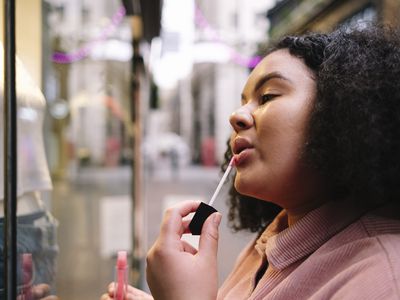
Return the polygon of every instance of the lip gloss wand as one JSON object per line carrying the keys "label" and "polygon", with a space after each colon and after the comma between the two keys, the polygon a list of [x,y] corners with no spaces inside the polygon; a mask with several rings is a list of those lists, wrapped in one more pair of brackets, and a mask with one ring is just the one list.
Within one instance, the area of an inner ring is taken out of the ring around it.
{"label": "lip gloss wand", "polygon": [[205,221],[209,215],[217,211],[212,205],[217,197],[223,185],[232,169],[235,164],[235,160],[233,156],[227,168],[224,173],[211,199],[208,204],[201,202],[194,215],[189,225],[189,228],[193,236],[194,235],[200,235],[202,227]]}

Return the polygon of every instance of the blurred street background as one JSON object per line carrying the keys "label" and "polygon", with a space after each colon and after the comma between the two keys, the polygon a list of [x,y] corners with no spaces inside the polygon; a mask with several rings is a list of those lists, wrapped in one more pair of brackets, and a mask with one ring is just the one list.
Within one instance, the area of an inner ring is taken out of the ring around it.
{"label": "blurred street background", "polygon": [[[17,0],[17,53],[45,98],[46,104],[43,130],[47,161],[53,185],[52,190],[41,191],[47,207],[58,221],[57,237],[59,249],[54,289],[62,300],[98,299],[113,279],[117,250],[128,251],[130,284],[148,291],[144,275],[146,253],[156,239],[164,210],[169,206],[181,201],[195,199],[208,202],[222,175],[220,169],[231,131],[228,119],[233,110],[240,105],[241,90],[249,73],[259,60],[263,49],[282,35],[310,31],[329,31],[339,26],[364,26],[365,22],[378,21],[398,25],[400,18],[400,0],[121,0]],[[249,233],[233,233],[226,224],[228,216],[227,195],[230,183],[226,183],[214,206],[223,214],[219,255],[219,282],[224,281],[241,249],[255,236]],[[197,239],[188,235],[189,242],[196,244]]]}
{"label": "blurred street background", "polygon": [[[53,206],[53,211],[60,224],[58,232],[60,249],[57,282],[57,294],[64,299],[94,299],[113,280],[116,257],[116,251],[122,249],[131,249],[131,233],[128,229],[131,225],[130,211],[124,211],[129,205],[129,169],[125,167],[120,167],[115,169],[91,168],[83,170],[76,180],[58,182],[54,188],[53,197],[58,199]],[[168,206],[184,200],[202,200],[206,202],[210,199],[219,179],[219,170],[215,168],[205,168],[198,166],[189,166],[180,171],[180,179],[171,178],[168,170],[164,170],[147,182],[145,187],[146,203],[142,239],[144,251],[148,249],[157,237],[163,212]],[[224,197],[226,193],[225,187],[214,206],[223,214],[223,221],[221,225],[219,256],[219,264],[220,282],[228,274],[238,253],[253,235],[243,233],[233,234],[226,225],[227,213]],[[130,276],[132,280],[139,275],[144,276],[144,264],[140,268],[140,274],[131,271]],[[197,238],[187,235],[186,239],[193,244],[197,244]],[[141,287],[147,291],[147,286],[143,278],[138,278]],[[108,233],[104,226],[113,226],[112,232]],[[127,232],[121,236],[121,230]]]}

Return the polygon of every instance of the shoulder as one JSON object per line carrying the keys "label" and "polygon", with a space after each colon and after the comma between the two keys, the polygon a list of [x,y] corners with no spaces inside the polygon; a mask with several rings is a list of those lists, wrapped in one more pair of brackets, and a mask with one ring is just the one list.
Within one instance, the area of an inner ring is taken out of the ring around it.
{"label": "shoulder", "polygon": [[400,220],[382,217],[372,214],[367,214],[346,228],[331,239],[314,254],[323,257],[335,265],[330,269],[332,270],[330,281],[337,291],[334,292],[336,299],[344,299],[351,295],[357,296],[357,299],[400,299]]}
{"label": "shoulder", "polygon": [[364,239],[367,243],[366,251],[371,254],[371,262],[385,269],[386,273],[388,276],[388,280],[394,280],[398,286],[399,291],[400,289],[400,220],[397,219],[387,218],[371,214],[368,214],[359,220],[363,226],[367,235]]}

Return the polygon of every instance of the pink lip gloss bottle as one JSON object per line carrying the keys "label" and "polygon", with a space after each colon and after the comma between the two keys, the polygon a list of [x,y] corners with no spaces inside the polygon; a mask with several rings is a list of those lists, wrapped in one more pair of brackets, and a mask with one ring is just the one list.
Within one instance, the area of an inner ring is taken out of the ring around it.
{"label": "pink lip gloss bottle", "polygon": [[23,289],[21,292],[21,299],[26,300],[33,300],[32,289],[33,269],[32,253],[23,253],[22,256],[23,279]]}
{"label": "pink lip gloss bottle", "polygon": [[119,251],[118,253],[116,267],[116,271],[115,269],[116,276],[114,294],[114,298],[117,300],[123,300],[126,293],[128,272],[127,253],[126,251]]}

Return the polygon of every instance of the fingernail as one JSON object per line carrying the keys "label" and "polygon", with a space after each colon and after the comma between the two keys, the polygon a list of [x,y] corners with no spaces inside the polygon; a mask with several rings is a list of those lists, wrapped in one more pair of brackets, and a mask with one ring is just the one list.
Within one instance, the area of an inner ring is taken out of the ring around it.
{"label": "fingernail", "polygon": [[219,225],[221,221],[222,215],[219,213],[214,213],[213,219],[213,223],[217,226],[219,226]]}

